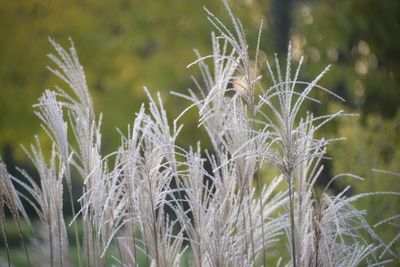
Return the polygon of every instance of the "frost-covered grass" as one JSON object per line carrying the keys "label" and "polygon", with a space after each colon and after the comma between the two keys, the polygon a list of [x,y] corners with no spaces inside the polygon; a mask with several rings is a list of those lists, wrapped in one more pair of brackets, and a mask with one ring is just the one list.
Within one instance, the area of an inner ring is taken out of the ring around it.
{"label": "frost-covered grass", "polygon": [[[310,82],[298,80],[303,60],[292,67],[290,44],[284,68],[276,56],[266,63],[268,71],[265,75],[258,72],[260,35],[257,45],[248,44],[241,24],[224,1],[231,23],[227,27],[207,9],[208,18],[216,29],[211,35],[213,54],[203,56],[196,50],[197,59],[188,67],[199,66],[201,79],[192,79],[196,88],[184,94],[174,93],[192,103],[175,119],[169,119],[159,94],[154,98],[147,88],[148,103],[143,105],[126,131],[120,131],[121,145],[110,155],[101,155],[101,117],[95,111],[83,70],[72,42],[68,51],[50,39],[56,53],[48,55],[53,65],[48,69],[61,79],[68,88],[57,87],[44,92],[35,108],[35,113],[42,122],[42,127],[53,143],[49,159],[44,155],[38,137],[32,145],[23,149],[34,165],[41,180],[37,184],[26,171],[20,169],[21,177],[11,177],[2,163],[0,167],[1,210],[2,234],[7,237],[3,206],[7,206],[18,226],[22,220],[29,221],[20,199],[24,199],[35,209],[42,226],[33,239],[24,243],[27,265],[34,265],[38,262],[34,255],[40,253],[40,266],[72,266],[71,256],[76,254],[76,266],[183,266],[188,260],[190,266],[334,266],[383,265],[399,256],[391,244],[381,240],[365,219],[365,211],[358,210],[352,205],[357,199],[376,194],[398,195],[400,193],[382,192],[347,196],[348,187],[337,195],[330,195],[326,188],[319,196],[315,195],[315,184],[322,170],[321,159],[325,156],[326,148],[333,140],[316,137],[316,131],[331,120],[346,115],[340,110],[333,114],[315,115],[303,111],[305,102],[319,102],[312,92],[318,90],[338,99],[344,99],[318,84],[329,68],[323,70]],[[181,128],[180,119],[191,107],[198,110],[200,127],[204,127],[212,146],[211,151],[203,150],[200,145],[187,149],[177,146]],[[63,210],[64,198],[72,203],[72,179],[74,172],[80,177],[82,192],[79,211],[72,208],[73,219],[66,221]],[[263,184],[260,169],[267,163],[277,166],[281,173],[268,184]],[[286,242],[288,252],[277,253],[282,242]],[[67,232],[68,228],[75,234],[70,245]],[[22,194],[14,189],[16,183],[27,191]],[[333,177],[332,181],[343,176],[360,178],[349,173]]]}

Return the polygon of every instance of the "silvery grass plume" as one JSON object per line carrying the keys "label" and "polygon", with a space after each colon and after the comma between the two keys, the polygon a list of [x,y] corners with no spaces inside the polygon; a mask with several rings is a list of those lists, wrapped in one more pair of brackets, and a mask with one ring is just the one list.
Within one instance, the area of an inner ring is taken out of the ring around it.
{"label": "silvery grass plume", "polygon": [[[189,95],[178,95],[190,100],[198,108],[200,116],[199,126],[204,126],[212,143],[215,154],[209,155],[208,159],[214,170],[212,174],[207,173],[201,163],[204,159],[199,158],[199,153],[190,152],[186,158],[194,162],[188,165],[188,174],[182,179],[188,201],[193,218],[193,225],[186,222],[190,238],[196,266],[242,266],[254,265],[259,256],[271,243],[276,233],[284,228],[284,222],[266,224],[270,219],[261,215],[264,211],[266,217],[272,210],[266,210],[272,207],[274,212],[283,206],[285,201],[284,197],[271,200],[267,196],[260,201],[267,204],[256,207],[253,200],[255,196],[250,184],[256,172],[256,163],[254,159],[247,158],[242,155],[252,155],[256,153],[257,145],[250,127],[251,123],[247,115],[247,109],[241,95],[235,94],[231,97],[226,95],[234,89],[229,87],[238,65],[238,60],[233,49],[228,53],[229,43],[221,37],[216,37],[213,33],[212,37],[213,47],[213,56],[202,57],[196,52],[199,58],[194,62],[199,65],[203,79],[203,84],[195,80],[199,94],[189,89]],[[211,58],[213,65],[208,67],[205,60]],[[282,220],[281,215],[273,219],[277,222]],[[271,188],[275,188],[278,184],[274,182]],[[214,73],[210,73],[210,69],[214,69]],[[264,234],[259,233],[265,230]]]}
{"label": "silvery grass plume", "polygon": [[142,150],[142,144],[144,137],[141,133],[142,129],[142,124],[144,113],[144,108],[143,104],[137,115],[132,126],[128,126],[128,132],[126,137],[121,133],[121,145],[116,161],[120,166],[117,168],[121,169],[121,181],[120,186],[122,189],[125,197],[123,209],[119,215],[123,219],[122,223],[124,226],[124,236],[117,237],[118,241],[117,241],[121,249],[121,263],[125,266],[137,266],[138,245],[138,238],[136,232],[138,225],[138,198],[140,191],[138,186],[139,182],[138,178],[140,169],[143,163]]}
{"label": "silvery grass plume", "polygon": [[[10,263],[10,255],[7,239],[6,219],[5,212],[5,206],[10,211],[14,220],[17,224],[18,228],[18,233],[22,241],[23,239],[21,225],[21,219],[20,214],[30,225],[30,222],[23,205],[21,202],[17,192],[12,182],[12,176],[8,173],[6,165],[5,165],[0,157],[0,222],[2,234],[5,243],[7,254],[8,263]],[[24,242],[24,248],[28,264],[30,264],[29,256]]]}
{"label": "silvery grass plume", "polygon": [[[289,192],[289,209],[290,215],[291,235],[292,260],[293,266],[296,266],[296,249],[294,212],[293,173],[298,166],[304,162],[317,158],[322,157],[324,149],[330,140],[320,139],[315,139],[313,135],[309,135],[307,130],[311,129],[315,131],[334,118],[343,115],[341,111],[331,114],[314,118],[313,116],[307,115],[305,119],[300,118],[300,110],[306,100],[320,102],[310,96],[311,91],[315,88],[325,91],[333,95],[342,100],[341,98],[333,93],[317,84],[329,68],[329,66],[324,70],[311,82],[306,82],[298,81],[299,74],[303,61],[302,57],[293,77],[291,66],[291,45],[289,44],[286,66],[285,76],[283,77],[281,71],[280,62],[275,54],[275,60],[276,74],[274,73],[268,60],[266,61],[272,85],[265,90],[262,86],[258,102],[255,108],[255,113],[261,118],[260,123],[263,129],[260,133],[267,141],[262,144],[256,156],[262,161],[265,160],[279,167],[280,171],[287,181]],[[302,90],[296,89],[300,86],[304,86]]]}
{"label": "silvery grass plume", "polygon": [[[179,176],[178,168],[180,164],[175,157],[181,154],[182,149],[175,145],[175,141],[180,131],[181,127],[174,126],[171,131],[166,113],[160,95],[158,95],[158,103],[152,98],[149,92],[145,89],[149,99],[149,114],[145,113],[143,105],[137,116],[132,127],[128,132],[128,136],[122,136],[122,146],[120,150],[120,165],[122,172],[121,185],[124,189],[123,212],[119,214],[129,235],[121,238],[121,246],[124,256],[123,263],[127,266],[137,265],[138,250],[144,253],[148,259],[149,264],[153,266],[180,266],[181,257],[184,251],[182,247],[183,239],[183,230],[178,230],[178,222],[170,217],[164,210],[168,207],[175,208],[169,200],[169,195],[173,194],[170,184]],[[141,234],[141,240],[135,236],[135,229],[139,229]]]}
{"label": "silvery grass plume", "polygon": [[[381,266],[390,261],[378,257],[378,251],[386,247],[365,219],[365,212],[357,210],[353,205],[355,201],[369,194],[361,194],[350,197],[345,195],[349,188],[345,189],[336,196],[331,196],[328,192],[329,183],[320,196],[316,195],[315,184],[323,168],[320,163],[325,152],[324,148],[319,157],[311,157],[297,166],[293,172],[294,186],[294,208],[296,260],[299,266],[357,266],[364,264],[371,266]],[[310,122],[299,130],[301,134],[312,139],[316,129],[312,124],[312,117],[305,118]],[[342,174],[332,178],[331,182],[345,176],[360,179],[359,177],[349,174]],[[310,144],[304,143],[304,150]],[[367,241],[369,237],[374,243]],[[292,261],[287,266],[293,265]]]}
{"label": "silvery grass plume", "polygon": [[[225,0],[224,1],[235,30],[233,34],[221,21],[208,11],[210,20],[221,35],[217,37],[212,36],[213,46],[213,55],[202,57],[197,53],[199,58],[193,64],[199,64],[204,83],[203,87],[195,80],[200,96],[189,90],[189,96],[182,96],[193,102],[199,109],[201,124],[205,125],[221,164],[215,168],[220,169],[223,165],[241,161],[248,162],[248,157],[252,156],[272,163],[279,167],[288,184],[291,222],[290,239],[292,255],[291,265],[308,266],[309,263],[320,264],[324,266],[357,266],[361,261],[374,262],[369,256],[374,256],[374,251],[380,246],[368,245],[360,232],[352,230],[351,226],[363,229],[374,239],[380,241],[364,218],[362,212],[355,209],[351,204],[364,194],[348,199],[343,198],[343,193],[335,198],[336,201],[328,201],[331,197],[327,194],[323,195],[322,201],[330,203],[327,208],[319,211],[327,226],[330,220],[337,219],[328,215],[333,210],[337,210],[336,217],[343,211],[343,221],[334,229],[325,228],[328,240],[328,233],[334,234],[328,246],[335,246],[336,250],[325,249],[325,253],[338,252],[342,243],[335,243],[336,237],[347,235],[352,237],[353,246],[348,247],[341,256],[321,263],[315,243],[304,251],[301,243],[309,238],[307,228],[300,230],[305,232],[305,236],[299,236],[299,229],[295,229],[295,203],[304,209],[313,207],[316,200],[311,193],[319,172],[313,176],[313,182],[303,181],[307,176],[307,171],[299,178],[292,177],[305,165],[322,158],[328,143],[334,140],[315,139],[314,132],[332,119],[344,115],[342,111],[318,117],[308,115],[302,120],[300,110],[306,100],[320,103],[309,95],[314,88],[327,92],[341,100],[344,100],[327,89],[320,86],[318,82],[328,70],[329,66],[311,82],[298,81],[299,74],[303,59],[301,59],[293,77],[291,70],[291,48],[289,44],[285,77],[281,73],[279,61],[275,55],[276,75],[267,60],[267,64],[273,85],[266,89],[261,88],[258,105],[254,106],[254,94],[260,78],[250,71],[251,62],[249,58],[248,48],[240,21],[233,16]],[[242,95],[249,109],[259,117],[258,121],[253,117],[253,129],[250,129],[246,109],[236,104]],[[236,72],[242,77],[241,88],[231,97],[227,96],[230,90],[229,83],[237,81]],[[214,64],[211,68],[204,63],[208,58],[212,58]],[[313,221],[307,221],[306,226],[315,225]],[[243,170],[243,164],[237,164],[238,170]],[[386,261],[379,261],[375,258],[375,264],[382,264]],[[244,120],[236,118],[239,113],[243,115]],[[319,227],[318,235],[325,234]],[[257,130],[256,123],[261,125],[261,130]],[[316,253],[316,258],[310,257],[311,253]],[[309,218],[314,218],[312,209]],[[221,83],[216,77],[224,78]],[[298,90],[298,86],[303,86],[303,90]],[[238,122],[232,126],[231,120]],[[214,76],[209,70],[214,69]],[[293,192],[294,188],[301,191]],[[245,183],[241,183],[242,189]]]}
{"label": "silvery grass plume", "polygon": [[[55,92],[48,90],[47,89],[39,99],[39,103],[33,106],[36,108],[35,113],[42,122],[41,126],[55,146],[59,160],[59,164],[63,166],[64,170],[64,174],[68,190],[71,208],[73,217],[75,217],[76,213],[73,200],[71,174],[70,161],[71,157],[70,156],[71,150],[68,138],[68,126],[64,119],[64,114],[61,102],[57,101]],[[78,250],[80,247],[77,226],[75,223],[74,230],[76,243]]]}
{"label": "silvery grass plume", "polygon": [[[109,254],[119,266],[138,266],[140,257],[144,255],[148,266],[183,266],[183,253],[190,251],[190,266],[272,266],[273,247],[286,231],[291,259],[280,258],[290,266],[357,266],[361,264],[379,266],[388,262],[387,255],[395,255],[391,248],[399,234],[387,245],[378,237],[365,219],[365,212],[356,209],[353,204],[356,200],[378,193],[367,193],[346,197],[348,187],[334,197],[325,190],[319,197],[315,193],[315,184],[322,170],[320,163],[331,140],[317,139],[314,133],[330,120],[343,115],[342,111],[318,117],[300,112],[307,101],[320,102],[311,95],[314,88],[342,98],[317,84],[330,67],[324,70],[311,82],[299,81],[299,74],[303,59],[292,74],[290,44],[284,76],[276,55],[274,60],[275,72],[268,60],[266,64],[272,85],[267,86],[257,71],[260,40],[260,33],[255,50],[255,59],[251,58],[243,27],[224,0],[233,30],[228,29],[214,14],[207,10],[208,17],[217,31],[211,35],[213,54],[205,57],[195,50],[198,59],[190,65],[199,65],[202,81],[193,79],[198,91],[190,90],[188,95],[176,94],[192,102],[171,124],[159,93],[154,99],[146,88],[148,106],[142,105],[126,135],[121,132],[121,147],[109,155],[101,155],[101,116],[96,115],[83,70],[72,42],[68,51],[51,39],[55,52],[49,56],[54,65],[48,69],[66,83],[67,89],[56,86],[54,91],[46,90],[35,107],[43,128],[53,144],[49,160],[46,160],[37,137],[35,145],[23,149],[34,165],[40,177],[39,183],[35,182],[29,174],[20,170],[25,179],[20,180],[9,175],[4,165],[0,161],[0,199],[2,234],[6,235],[4,205],[8,208],[19,225],[20,215],[28,220],[20,199],[24,199],[34,208],[46,230],[45,246],[49,248],[49,260],[45,264],[52,266],[71,266],[65,220],[63,216],[63,191],[66,183],[72,207],[72,173],[81,177],[82,194],[79,199],[80,211],[72,209],[75,234],[79,266],[107,266]],[[182,126],[178,124],[179,119],[193,106],[199,111],[199,126],[204,127],[212,144],[212,151],[203,151],[200,146],[186,150],[176,145]],[[265,162],[276,165],[281,174],[263,187],[261,183],[261,170]],[[75,221],[81,221],[83,226],[83,240],[79,236]],[[25,194],[16,192],[13,182],[23,187]],[[288,188],[282,191],[280,185],[286,180]],[[392,222],[395,216],[377,224]],[[252,184],[256,178],[258,190]],[[397,194],[382,191],[378,194]]]}
{"label": "silvery grass plume", "polygon": [[[377,265],[381,266],[389,261],[377,256],[377,250],[386,247],[365,219],[365,213],[356,209],[352,204],[358,199],[375,194],[397,194],[382,192],[361,194],[347,198],[345,194],[348,188],[336,196],[330,196],[325,190],[319,200],[315,195],[314,188],[321,171],[319,163],[324,156],[328,143],[338,140],[315,139],[315,132],[332,119],[341,116],[347,116],[342,111],[332,114],[316,117],[308,113],[302,118],[300,111],[306,100],[320,102],[310,96],[312,89],[319,89],[343,100],[338,96],[317,84],[329,67],[327,68],[310,83],[297,80],[303,60],[301,58],[293,78],[291,71],[291,48],[289,44],[285,77],[281,73],[279,61],[275,55],[276,74],[272,71],[271,64],[267,61],[268,69],[273,85],[267,89],[263,89],[256,110],[264,130],[259,133],[266,136],[268,141],[260,147],[259,156],[262,161],[268,161],[278,166],[287,182],[289,191],[290,232],[287,230],[293,260],[288,265],[297,266],[356,266],[360,264]],[[365,235],[369,236],[374,241],[367,241]],[[299,86],[305,88],[297,92]]]}
{"label": "silvery grass plume", "polygon": [[29,150],[22,146],[24,151],[33,164],[40,178],[40,184],[36,183],[32,177],[25,171],[20,169],[21,174],[25,177],[26,182],[16,179],[13,180],[21,185],[28,193],[21,196],[31,205],[38,215],[40,220],[48,229],[47,235],[50,253],[49,266],[70,266],[67,232],[63,214],[63,183],[64,169],[63,165],[58,162],[57,154],[55,146],[52,147],[50,161],[47,163],[43,154],[38,137],[36,137],[36,144],[30,146]]}
{"label": "silvery grass plume", "polygon": [[[59,99],[60,106],[66,109],[69,117],[69,124],[79,149],[71,147],[72,155],[68,159],[67,163],[73,166],[83,178],[84,192],[80,199],[82,208],[78,214],[82,215],[84,231],[84,246],[87,265],[92,264],[99,266],[105,265],[105,254],[110,243],[116,234],[125,224],[125,209],[129,200],[122,186],[125,181],[121,182],[120,177],[125,177],[124,172],[130,163],[120,162],[117,157],[114,169],[108,170],[107,158],[111,156],[102,157],[100,153],[101,138],[100,131],[100,121],[96,123],[92,101],[88,92],[83,71],[72,43],[69,53],[56,43],[51,40],[58,54],[49,56],[59,69],[49,69],[67,83],[74,94],[70,95],[65,91],[57,87],[58,91],[54,93]],[[160,106],[159,110],[149,94],[150,104],[150,115],[142,114],[141,129],[143,137],[142,150],[144,156],[140,167],[142,179],[135,190],[140,193],[135,196],[140,208],[136,213],[136,225],[140,227],[146,252],[157,265],[172,266],[176,263],[176,256],[180,255],[181,238],[174,238],[179,242],[171,243],[173,224],[165,228],[166,223],[160,203],[157,198],[165,199],[168,186],[177,169],[175,161],[174,140],[180,130],[174,127],[174,136],[169,136],[169,129],[166,113],[159,98]],[[60,123],[55,127],[55,119],[51,120],[51,115],[49,111],[40,117],[47,127],[49,135],[55,142],[58,148],[64,148],[62,140],[66,139],[66,129],[59,129],[66,124]],[[66,149],[62,149],[60,155],[66,155]],[[62,121],[62,115],[57,121]]]}
{"label": "silvery grass plume", "polygon": [[[251,69],[248,47],[241,24],[233,15],[226,2],[224,2],[236,32],[231,32],[208,10],[209,20],[213,23],[220,35],[212,34],[213,55],[203,57],[196,51],[198,59],[188,66],[198,64],[203,79],[202,83],[194,79],[198,93],[189,89],[189,95],[176,94],[191,101],[199,110],[200,120],[199,126],[204,126],[213,145],[214,154],[207,157],[212,166],[213,174],[207,174],[202,165],[199,152],[188,154],[188,158],[198,165],[194,168],[189,166],[187,177],[183,179],[187,198],[193,218],[193,224],[186,223],[194,256],[195,266],[252,266],[260,262],[265,264],[266,258],[265,252],[271,245],[280,231],[286,227],[285,214],[277,214],[287,202],[285,194],[275,192],[281,179],[273,181],[271,185],[261,190],[261,197],[257,198],[251,185],[257,171],[257,161],[249,156],[258,154],[259,145],[266,141],[265,136],[256,134],[254,124],[248,113],[254,114],[254,90],[259,77],[254,76],[255,71]],[[239,79],[244,79],[238,91],[235,87]],[[212,58],[211,67],[205,62]],[[272,192],[277,193],[275,197],[271,197]]]}
{"label": "silvery grass plume", "polygon": [[[268,233],[263,232],[265,220],[263,212],[267,203],[263,203],[262,198],[259,198],[259,210],[261,214],[253,218],[252,212],[255,208],[251,206],[253,195],[251,191],[251,183],[256,174],[257,168],[256,160],[250,156],[259,155],[259,146],[268,141],[265,135],[261,135],[256,132],[255,125],[255,113],[254,98],[256,85],[260,77],[255,77],[256,70],[252,70],[247,44],[242,25],[238,19],[234,17],[225,0],[224,2],[235,30],[233,34],[220,20],[207,10],[210,20],[221,36],[212,35],[213,54],[202,58],[197,51],[198,58],[193,64],[199,65],[203,79],[203,86],[195,80],[199,95],[190,90],[188,96],[180,95],[189,100],[199,109],[200,119],[200,125],[204,125],[211,141],[216,154],[214,168],[214,174],[219,171],[228,174],[230,183],[237,198],[235,205],[239,207],[235,217],[236,224],[250,230],[245,239],[246,247],[251,248],[251,253],[245,252],[240,254],[245,255],[247,262],[242,264],[254,264],[260,250],[263,254],[262,263],[266,261],[265,250]],[[255,233],[258,232],[255,225],[262,229],[261,234],[262,239],[261,248],[255,246]],[[204,62],[209,58],[213,58],[213,66],[209,66]],[[257,43],[255,66],[257,66],[258,45]],[[253,119],[249,118],[248,109],[250,109]],[[237,84],[239,79],[243,80],[238,88]],[[214,73],[210,73],[210,69],[214,69]],[[223,177],[222,182],[228,179]],[[259,180],[259,188],[261,184]]]}
{"label": "silvery grass plume", "polygon": [[[282,179],[277,178],[269,186],[264,188],[262,192],[262,202],[265,203],[263,213],[267,217],[262,224],[259,219],[250,223],[250,218],[260,218],[261,213],[254,189],[247,195],[240,194],[236,168],[235,164],[227,164],[219,169],[215,157],[208,155],[208,160],[216,171],[210,174],[205,170],[203,165],[206,159],[200,158],[200,147],[198,146],[197,151],[190,150],[186,156],[187,169],[181,180],[185,193],[185,199],[189,207],[189,212],[182,211],[178,216],[187,231],[193,255],[192,266],[252,266],[256,265],[263,250],[271,247],[280,233],[285,227],[287,221],[284,216],[272,217],[288,201],[284,192],[273,195]],[[263,232],[266,236],[266,242],[262,237]],[[253,233],[253,240],[250,238]]]}
{"label": "silvery grass plume", "polygon": [[[57,68],[47,67],[50,71],[60,78],[66,83],[73,94],[71,95],[59,87],[56,87],[57,91],[55,94],[60,98],[59,102],[66,110],[68,115],[69,121],[68,125],[71,129],[79,149],[71,148],[73,156],[68,163],[78,171],[84,182],[84,193],[80,200],[82,208],[82,215],[84,234],[84,246],[87,266],[91,263],[100,266],[105,263],[100,257],[104,250],[105,245],[109,240],[109,234],[110,230],[102,223],[109,218],[104,219],[103,215],[110,216],[110,212],[105,212],[109,206],[103,204],[107,198],[104,189],[108,187],[108,183],[105,178],[109,175],[100,155],[101,136],[99,131],[100,121],[96,123],[93,105],[86,82],[85,75],[72,42],[69,52],[64,49],[54,41],[49,39],[57,53],[48,55],[55,64]],[[81,254],[79,256],[79,264],[82,264]],[[94,237],[96,237],[96,242],[92,242]]]}

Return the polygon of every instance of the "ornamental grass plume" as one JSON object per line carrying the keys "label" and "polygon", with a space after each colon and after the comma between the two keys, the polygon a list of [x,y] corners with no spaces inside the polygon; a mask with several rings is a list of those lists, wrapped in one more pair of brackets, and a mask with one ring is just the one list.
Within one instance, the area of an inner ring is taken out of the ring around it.
{"label": "ornamental grass plume", "polygon": [[[290,43],[284,72],[276,54],[272,63],[266,60],[267,72],[265,77],[258,71],[262,24],[255,48],[255,58],[251,57],[243,25],[233,14],[226,0],[223,0],[232,26],[225,26],[218,17],[206,9],[207,17],[216,30],[211,34],[212,54],[204,56],[195,49],[196,60],[187,67],[199,66],[200,76],[192,79],[196,88],[185,93],[172,93],[189,101],[189,105],[177,118],[168,118],[160,93],[155,97],[145,88],[148,100],[135,115],[135,119],[125,132],[120,130],[121,145],[113,152],[105,156],[101,151],[101,114],[96,113],[83,70],[73,43],[66,50],[50,38],[56,53],[48,55],[53,65],[47,68],[63,81],[63,85],[45,91],[34,107],[43,129],[53,144],[49,159],[45,155],[36,136],[34,145],[23,149],[32,162],[39,176],[39,181],[35,181],[29,173],[20,169],[21,178],[10,176],[4,164],[0,161],[0,221],[10,264],[9,249],[6,237],[5,207],[17,222],[22,239],[20,220],[29,220],[22,202],[32,206],[45,230],[43,248],[50,252],[47,258],[42,255],[42,266],[194,266],[204,267],[209,266],[382,266],[398,258],[393,247],[399,235],[388,241],[381,240],[365,219],[365,211],[356,209],[354,203],[361,198],[381,194],[397,197],[399,192],[363,193],[349,196],[349,186],[334,196],[326,189],[317,195],[316,185],[323,168],[321,162],[332,139],[317,138],[316,131],[331,120],[346,115],[341,111],[331,114],[316,116],[303,110],[308,102],[321,103],[312,92],[318,89],[342,101],[344,99],[318,84],[329,68],[325,69],[310,82],[302,81],[300,73],[303,58],[293,72]],[[198,126],[205,129],[211,144],[210,148],[203,150],[198,142],[196,147],[185,148],[177,145],[183,126],[179,120],[193,107],[198,111]],[[270,165],[278,166],[280,174],[264,184],[262,177]],[[65,187],[71,204],[73,217],[69,223],[64,216]],[[73,187],[79,187],[82,193],[78,199],[80,209],[74,210]],[[67,227],[73,227],[74,237],[72,241],[67,238]],[[399,214],[377,223],[377,226],[392,222]],[[344,176],[361,179],[355,175],[344,174],[333,177],[331,181]],[[74,245],[77,250],[77,261],[71,258]],[[288,246],[287,254],[281,250],[283,242]],[[82,235],[76,226],[82,224]],[[23,188],[20,192],[15,189],[15,185]],[[25,249],[28,264],[29,255]]]}
{"label": "ornamental grass plume", "polygon": [[13,177],[8,173],[6,165],[5,165],[0,157],[0,222],[2,234],[5,244],[7,255],[7,259],[10,266],[10,251],[7,239],[6,219],[5,212],[5,206],[10,211],[14,220],[17,224],[19,236],[23,242],[24,250],[26,257],[28,265],[30,265],[30,261],[22,233],[21,224],[21,219],[20,215],[22,215],[26,222],[30,225],[30,221],[28,216],[25,211],[25,209],[12,182]]}

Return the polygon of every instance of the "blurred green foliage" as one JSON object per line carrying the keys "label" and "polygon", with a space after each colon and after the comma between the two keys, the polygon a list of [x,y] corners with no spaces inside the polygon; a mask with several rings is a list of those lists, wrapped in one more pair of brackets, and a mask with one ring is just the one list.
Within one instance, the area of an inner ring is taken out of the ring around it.
{"label": "blurred green foliage", "polygon": [[[72,38],[77,46],[82,64],[84,65],[89,85],[95,99],[97,111],[104,112],[104,142],[106,151],[111,151],[118,141],[114,127],[123,127],[132,120],[136,111],[144,99],[142,87],[146,85],[153,90],[167,91],[188,84],[188,76],[184,68],[192,58],[192,47],[197,46],[202,49],[207,45],[209,27],[201,11],[202,7],[199,2],[197,6],[184,1],[170,1],[170,7],[166,10],[164,5],[153,1],[75,1],[71,2],[61,1],[3,1],[0,5],[0,14],[2,22],[0,26],[1,38],[0,56],[1,64],[0,76],[1,84],[0,96],[1,102],[0,144],[11,144],[14,149],[18,143],[28,143],[32,138],[32,134],[40,133],[38,123],[32,112],[32,106],[45,88],[52,88],[56,81],[45,68],[48,63],[45,56],[51,49],[47,40],[49,36],[65,44],[68,36]],[[173,13],[167,12],[169,8]]]}
{"label": "blurred green foliage", "polygon": [[[210,25],[203,10],[204,5],[228,22],[227,17],[221,2],[211,0],[127,1],[86,0],[78,1],[36,0],[0,1],[0,148],[2,157],[23,161],[24,157],[17,144],[29,144],[35,134],[43,135],[32,108],[45,88],[51,88],[57,83],[65,87],[45,69],[49,62],[45,57],[51,50],[48,40],[49,36],[66,45],[70,36],[75,43],[94,99],[97,112],[104,112],[103,129],[103,149],[105,153],[113,151],[120,141],[115,127],[124,131],[145,98],[142,87],[147,85],[152,92],[160,91],[171,116],[175,116],[188,105],[185,101],[168,94],[170,90],[182,92],[193,85],[190,79],[190,74],[199,75],[195,70],[187,70],[186,66],[195,59],[192,49],[197,47],[203,55],[210,52]],[[292,42],[294,60],[304,56],[306,63],[302,72],[302,79],[309,80],[316,76],[327,64],[334,64],[333,70],[323,79],[322,84],[345,98],[347,103],[339,103],[330,97],[322,96],[324,105],[310,106],[312,112],[323,113],[343,108],[350,113],[360,113],[357,118],[339,120],[328,126],[329,136],[345,136],[347,140],[331,147],[329,152],[333,157],[327,175],[332,176],[340,172],[350,172],[366,178],[364,182],[351,183],[356,192],[375,191],[400,191],[398,178],[372,172],[372,167],[400,173],[400,37],[400,1],[351,0],[347,1],[323,0],[286,1],[291,4],[284,10],[273,9],[279,0],[231,0],[231,4],[235,13],[242,19],[250,44],[255,46],[259,22],[263,18],[263,35],[261,47],[269,59],[275,51],[286,51],[276,43],[280,33]],[[375,197],[367,201],[360,201],[360,207],[371,210],[368,215],[372,224],[399,211],[400,203],[399,198]],[[196,124],[197,114],[193,111],[183,118],[185,126],[180,145],[194,144],[198,138],[207,144]],[[279,27],[283,12],[290,17],[288,33]],[[390,236],[395,229],[385,234]]]}

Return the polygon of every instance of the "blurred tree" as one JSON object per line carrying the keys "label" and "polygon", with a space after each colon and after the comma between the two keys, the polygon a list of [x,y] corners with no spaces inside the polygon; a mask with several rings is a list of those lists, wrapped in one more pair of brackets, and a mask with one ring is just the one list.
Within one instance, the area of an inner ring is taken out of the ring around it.
{"label": "blurred tree", "polygon": [[[19,142],[28,143],[32,139],[32,135],[40,133],[38,122],[34,117],[32,106],[45,88],[53,87],[58,81],[44,68],[48,62],[44,56],[52,50],[47,41],[48,35],[66,44],[68,35],[75,41],[82,63],[85,67],[88,82],[96,102],[96,110],[104,112],[105,144],[105,151],[110,151],[118,141],[115,127],[124,127],[134,118],[134,113],[144,99],[143,86],[147,85],[152,91],[159,90],[165,91],[186,86],[189,82],[189,75],[185,68],[194,57],[191,48],[195,46],[204,51],[208,44],[208,34],[209,26],[200,2],[195,4],[184,1],[169,1],[170,8],[166,10],[162,2],[152,1],[88,1],[75,2],[55,1],[1,1],[0,6],[0,79],[1,83],[0,96],[0,148],[9,143],[13,150]],[[206,4],[214,9],[213,0]]]}
{"label": "blurred tree", "polygon": [[314,62],[324,65],[334,63],[334,71],[329,76],[329,86],[346,97],[348,105],[354,110],[361,111],[363,116],[372,113],[376,113],[388,118],[394,118],[400,105],[400,91],[398,87],[400,83],[400,39],[395,37],[400,30],[400,1],[383,1],[363,0],[341,1],[323,0],[325,1],[301,1],[297,3],[295,10],[295,19],[293,24],[292,39],[299,54],[303,54]]}
{"label": "blurred tree", "polygon": [[290,38],[290,29],[292,25],[292,0],[272,0],[270,12],[266,12],[270,18],[270,22],[272,26],[272,30],[274,37],[274,46],[277,52],[282,55],[286,54],[288,45]]}
{"label": "blurred tree", "polygon": [[[198,48],[204,55],[210,52],[210,24],[203,9],[204,5],[227,21],[227,15],[221,2],[209,0],[190,2],[183,0],[173,0],[168,2],[168,9],[163,1],[117,1],[91,0],[67,2],[63,1],[1,1],[0,6],[0,127],[0,148],[9,143],[13,151],[18,143],[30,143],[33,134],[43,134],[33,113],[32,106],[46,87],[50,88],[57,84],[63,85],[44,68],[49,62],[45,56],[52,50],[47,40],[49,36],[67,45],[67,37],[71,37],[76,44],[81,62],[85,69],[87,79],[95,101],[96,110],[104,113],[104,152],[111,152],[120,141],[114,127],[125,129],[127,124],[133,120],[134,114],[145,99],[143,86],[147,85],[152,92],[161,91],[167,106],[169,106],[171,115],[175,115],[182,110],[186,104],[183,100],[168,95],[170,90],[183,91],[193,84],[190,79],[191,72],[197,74],[197,70],[186,70],[186,66],[195,59],[193,48]],[[232,3],[235,10],[244,20],[245,24],[259,23],[260,15],[250,17],[249,14],[257,14],[253,4],[244,1],[239,3]],[[185,122],[190,130],[196,127],[193,113]],[[258,27],[250,27],[249,38],[255,43]],[[181,142],[186,143],[194,142],[193,137],[186,134]],[[183,105],[170,105],[168,101],[178,101]],[[22,157],[19,149],[16,158]]]}

